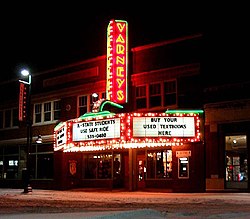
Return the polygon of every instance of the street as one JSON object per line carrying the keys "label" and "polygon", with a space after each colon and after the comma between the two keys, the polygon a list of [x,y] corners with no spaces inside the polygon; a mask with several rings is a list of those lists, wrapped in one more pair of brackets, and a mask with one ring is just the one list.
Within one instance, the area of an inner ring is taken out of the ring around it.
{"label": "street", "polygon": [[0,189],[0,218],[7,218],[69,218],[114,218],[176,218],[250,218],[250,193],[173,193],[159,192],[137,191],[132,192],[121,190],[85,189],[77,189],[64,191],[50,190],[44,190],[34,189],[31,193],[25,194],[22,189]]}

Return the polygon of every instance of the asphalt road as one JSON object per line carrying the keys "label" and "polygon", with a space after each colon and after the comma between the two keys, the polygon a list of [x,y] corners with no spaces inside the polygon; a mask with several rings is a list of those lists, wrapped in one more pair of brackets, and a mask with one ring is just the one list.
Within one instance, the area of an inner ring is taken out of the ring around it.
{"label": "asphalt road", "polygon": [[152,219],[163,218],[250,218],[250,193],[177,193],[155,192],[145,192],[141,191],[131,192],[120,190],[106,191],[108,190],[83,189],[63,191],[51,190],[39,190],[35,189],[30,193],[26,194],[20,189],[0,189],[0,218],[78,218],[95,218],[112,219],[117,218],[121,219],[126,218],[132,218],[143,219],[150,218]]}

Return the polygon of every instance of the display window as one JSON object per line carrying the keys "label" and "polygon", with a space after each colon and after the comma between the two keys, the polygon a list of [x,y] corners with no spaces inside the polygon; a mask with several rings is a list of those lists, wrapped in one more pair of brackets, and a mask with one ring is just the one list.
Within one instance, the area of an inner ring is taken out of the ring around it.
{"label": "display window", "polygon": [[158,150],[154,151],[148,151],[147,154],[147,179],[162,179],[171,178],[172,176],[172,150]]}
{"label": "display window", "polygon": [[247,188],[248,176],[248,167],[247,146],[246,135],[236,135],[234,136],[226,136],[225,157],[225,169],[226,167],[225,173],[226,187],[229,188]]}
{"label": "display window", "polygon": [[110,153],[106,154],[95,154],[85,155],[84,158],[84,164],[85,162],[84,169],[84,177],[82,178],[89,179],[111,179],[112,175],[112,171],[111,173],[112,167],[112,154]]}

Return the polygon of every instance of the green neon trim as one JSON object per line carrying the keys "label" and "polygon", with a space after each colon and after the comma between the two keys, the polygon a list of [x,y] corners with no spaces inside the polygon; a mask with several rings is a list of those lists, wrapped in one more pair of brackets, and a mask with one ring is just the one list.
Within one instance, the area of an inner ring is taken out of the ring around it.
{"label": "green neon trim", "polygon": [[55,131],[59,129],[63,126],[64,122],[61,122],[55,126],[54,129]]}
{"label": "green neon trim", "polygon": [[173,110],[169,109],[171,110],[167,110],[164,112],[168,114],[181,113],[202,113],[205,111],[201,110]]}
{"label": "green neon trim", "polygon": [[95,113],[91,112],[90,113],[86,113],[83,115],[78,118],[80,119],[93,118],[101,116],[111,116],[115,115],[115,113],[111,113],[108,111],[102,111],[104,112],[99,112]]}
{"label": "green neon trim", "polygon": [[116,19],[113,21],[118,22],[123,22],[127,24],[128,22],[125,20],[116,20]]}
{"label": "green neon trim", "polygon": [[103,101],[105,102],[101,103],[101,105],[99,109],[101,110],[99,110],[101,113],[105,104],[109,104],[115,107],[122,109],[124,107],[122,105],[115,103],[111,101]]}

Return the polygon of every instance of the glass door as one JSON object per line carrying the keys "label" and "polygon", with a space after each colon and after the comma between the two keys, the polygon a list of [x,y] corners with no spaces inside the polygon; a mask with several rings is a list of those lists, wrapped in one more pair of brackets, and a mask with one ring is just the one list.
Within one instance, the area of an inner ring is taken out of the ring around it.
{"label": "glass door", "polygon": [[226,172],[225,179],[226,188],[229,189],[247,189],[248,187],[248,163],[247,142],[246,135],[234,135],[230,136],[226,136],[225,155]]}
{"label": "glass door", "polygon": [[145,188],[145,178],[146,172],[145,159],[145,155],[137,155],[137,187],[138,189],[142,189]]}

